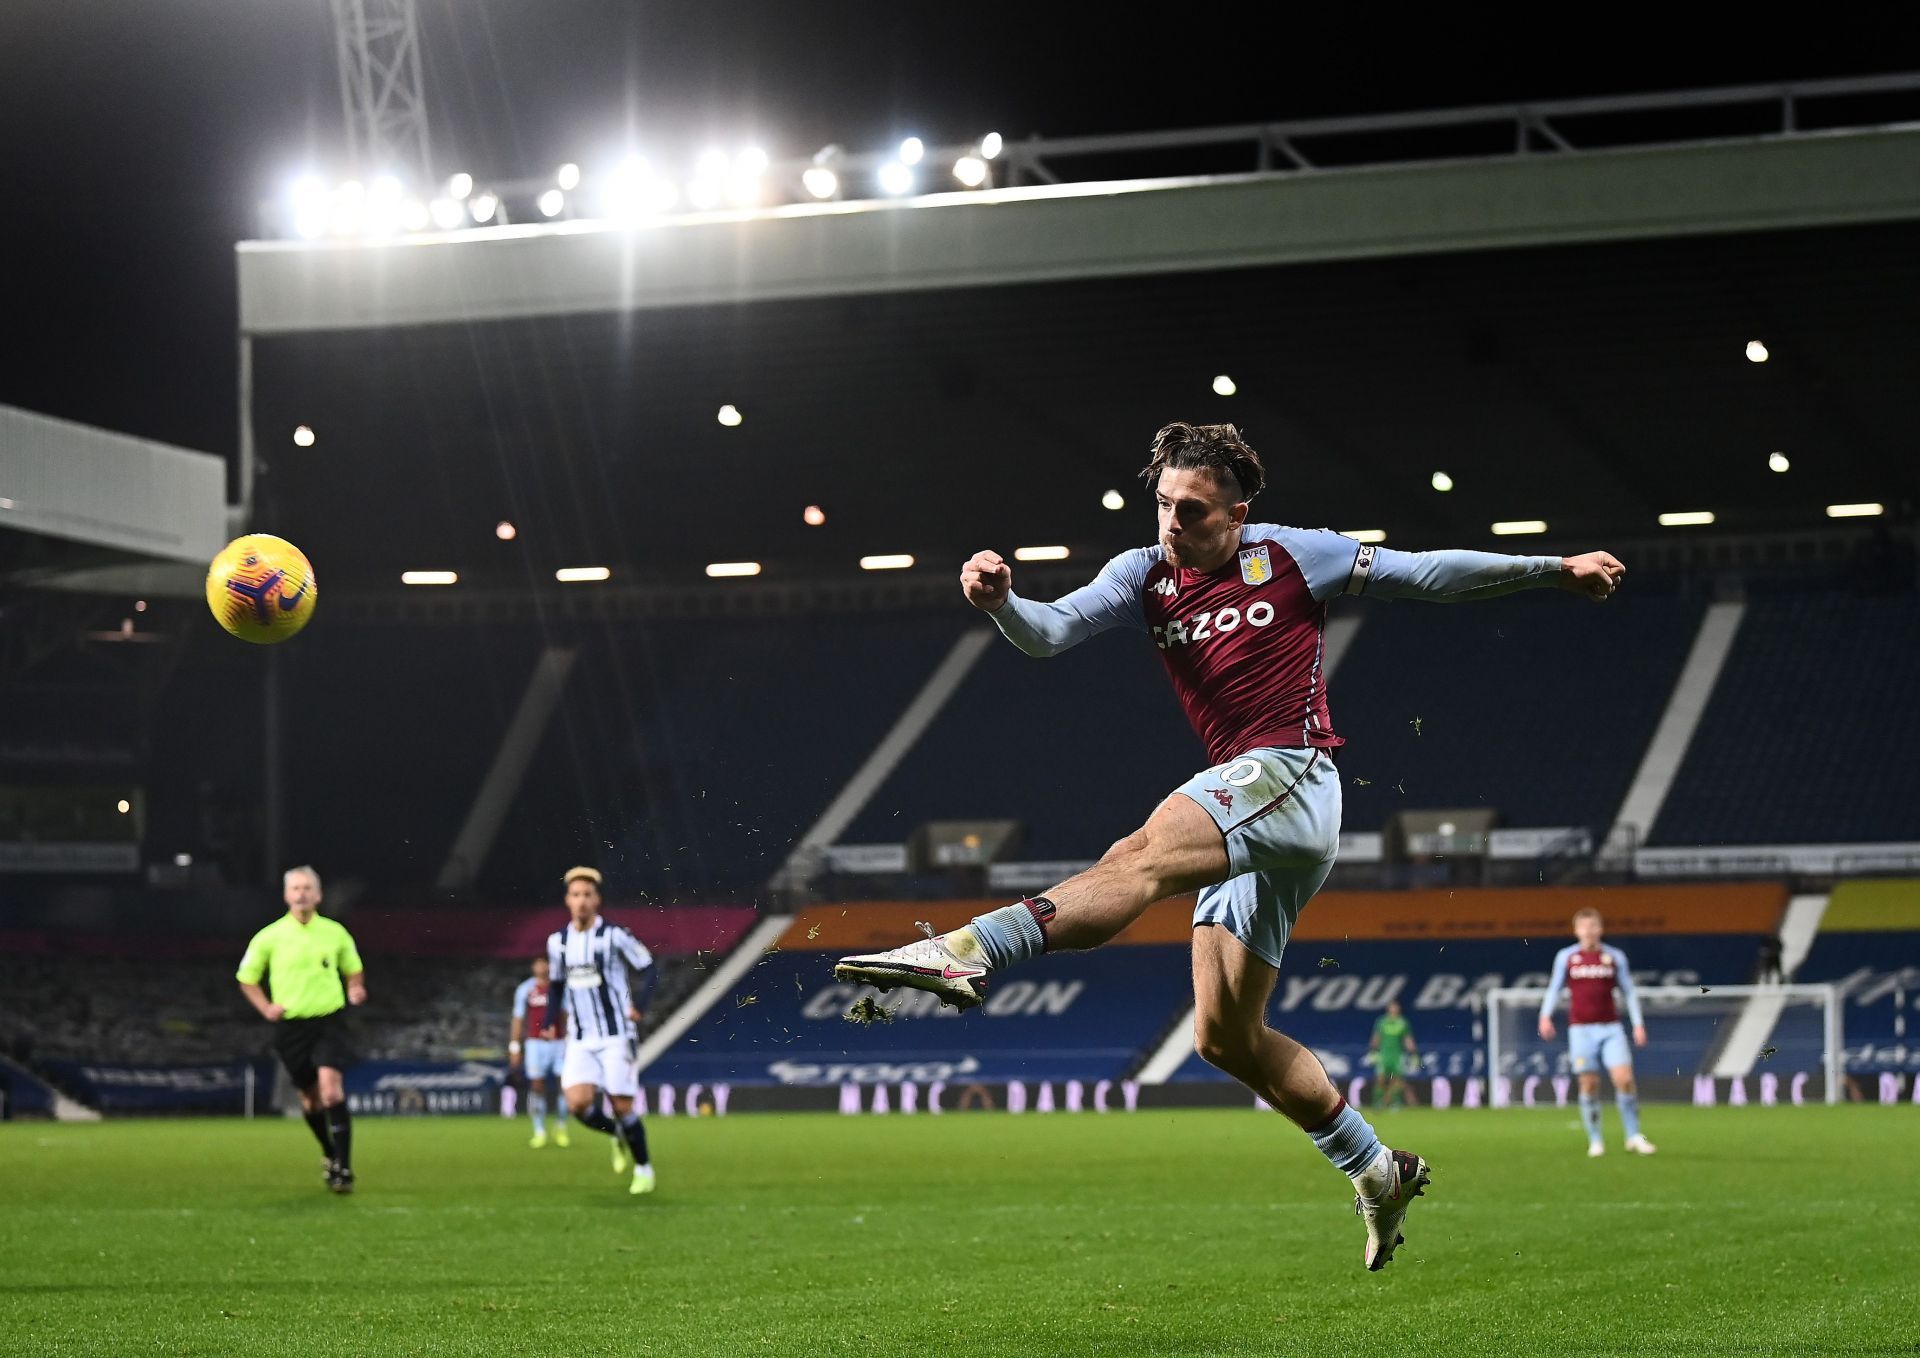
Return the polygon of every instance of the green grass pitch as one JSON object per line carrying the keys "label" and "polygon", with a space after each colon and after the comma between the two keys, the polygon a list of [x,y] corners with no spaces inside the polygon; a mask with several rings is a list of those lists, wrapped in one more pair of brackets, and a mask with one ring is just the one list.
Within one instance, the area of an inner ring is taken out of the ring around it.
{"label": "green grass pitch", "polygon": [[604,1138],[576,1131],[572,1150],[528,1150],[524,1120],[360,1118],[356,1126],[357,1196],[335,1200],[320,1188],[317,1153],[301,1123],[193,1121],[0,1126],[0,1353],[37,1355],[682,1354],[1298,1354],[1305,1355],[1598,1354],[1912,1354],[1920,1351],[1920,1111],[1913,1108],[1654,1108],[1645,1117],[1661,1153],[1650,1160],[1613,1152],[1592,1162],[1568,1112],[1402,1111],[1378,1119],[1389,1140],[1428,1156],[1436,1182],[1410,1215],[1407,1245],[1382,1275],[1360,1269],[1362,1233],[1343,1180],[1281,1119],[1249,1110],[1090,1115],[752,1116],[650,1124],[662,1191],[632,1200],[611,1172]]}

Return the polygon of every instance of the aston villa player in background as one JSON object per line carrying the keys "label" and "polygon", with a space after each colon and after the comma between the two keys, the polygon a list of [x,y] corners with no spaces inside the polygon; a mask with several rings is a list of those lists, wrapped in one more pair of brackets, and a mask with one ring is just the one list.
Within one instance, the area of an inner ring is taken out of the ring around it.
{"label": "aston villa player in background", "polygon": [[1541,1038],[1550,1041],[1556,1036],[1552,1013],[1563,987],[1569,998],[1568,1037],[1572,1071],[1578,1076],[1580,1113],[1589,1138],[1589,1156],[1605,1154],[1600,1103],[1600,1069],[1604,1066],[1612,1082],[1625,1135],[1625,1150],[1641,1154],[1653,1154],[1656,1148],[1641,1132],[1632,1058],[1615,999],[1616,987],[1626,1000],[1633,1027],[1633,1045],[1645,1047],[1648,1035],[1626,955],[1618,948],[1602,943],[1603,921],[1598,910],[1587,908],[1575,913],[1573,924],[1578,942],[1558,951],[1537,1024]]}
{"label": "aston villa player in background", "polygon": [[571,1146],[567,1131],[565,1099],[556,1098],[566,1045],[562,992],[550,985],[550,960],[544,956],[533,959],[532,974],[521,982],[514,992],[508,1045],[510,1068],[521,1072],[533,1130],[530,1146],[537,1150],[549,1144],[546,1120],[550,1105],[554,1113],[553,1144],[563,1149]]}
{"label": "aston villa player in background", "polygon": [[[1468,551],[1400,552],[1362,545],[1334,532],[1248,522],[1249,504],[1266,480],[1261,460],[1233,426],[1175,423],[1158,431],[1143,476],[1153,488],[1158,517],[1158,543],[1115,556],[1092,583],[1050,604],[1014,595],[1011,569],[997,552],[977,552],[960,572],[964,596],[1025,653],[1046,658],[1113,627],[1127,627],[1150,637],[1212,765],[1187,781],[1089,870],[1040,895],[978,917],[959,930],[881,953],[844,957],[834,970],[841,980],[924,989],[963,1009],[980,1003],[989,976],[1044,952],[1090,948],[1105,943],[1159,899],[1197,890],[1192,950],[1196,1046],[1200,1053],[1300,1126],[1354,1185],[1367,1236],[1362,1261],[1372,1271],[1391,1260],[1409,1204],[1430,1180],[1421,1156],[1384,1147],[1360,1112],[1345,1102],[1312,1052],[1266,1024],[1266,1010],[1291,928],[1332,867],[1338,843],[1342,791],[1331,755],[1343,742],[1331,722],[1322,662],[1327,601],[1340,594],[1461,602],[1548,586],[1604,601],[1625,576],[1622,564],[1603,551],[1574,557],[1497,555]],[[1045,768],[1045,750],[1021,750],[1021,768]]]}

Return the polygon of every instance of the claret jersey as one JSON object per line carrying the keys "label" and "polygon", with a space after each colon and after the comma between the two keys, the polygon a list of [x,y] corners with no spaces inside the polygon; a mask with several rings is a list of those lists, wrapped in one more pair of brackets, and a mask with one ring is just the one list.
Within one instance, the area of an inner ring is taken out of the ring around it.
{"label": "claret jersey", "polygon": [[1271,524],[1246,524],[1234,559],[1209,574],[1186,569],[1169,562],[1158,545],[1115,556],[1092,583],[1048,605],[1012,596],[992,616],[1005,634],[1029,654],[1048,656],[1102,631],[1125,625],[1147,633],[1155,644],[1189,721],[1217,764],[1259,747],[1332,748],[1344,743],[1332,725],[1323,670],[1327,601],[1340,593],[1450,601],[1482,598],[1555,582],[1562,558],[1514,556],[1462,551],[1407,553],[1363,544],[1329,530],[1310,530]]}

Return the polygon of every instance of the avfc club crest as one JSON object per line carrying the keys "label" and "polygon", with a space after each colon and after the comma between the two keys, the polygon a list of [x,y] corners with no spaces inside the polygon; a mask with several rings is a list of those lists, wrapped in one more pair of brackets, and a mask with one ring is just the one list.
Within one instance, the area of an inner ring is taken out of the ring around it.
{"label": "avfc club crest", "polygon": [[1260,545],[1243,549],[1238,554],[1240,570],[1244,584],[1256,586],[1262,584],[1271,579],[1273,574],[1268,545]]}

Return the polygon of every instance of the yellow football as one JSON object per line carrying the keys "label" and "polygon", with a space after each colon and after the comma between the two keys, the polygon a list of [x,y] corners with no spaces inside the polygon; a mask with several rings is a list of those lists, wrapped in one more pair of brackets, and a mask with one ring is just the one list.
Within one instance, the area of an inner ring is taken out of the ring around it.
{"label": "yellow football", "polygon": [[267,644],[283,641],[299,632],[312,617],[317,599],[317,586],[311,564],[299,549],[276,535],[252,534],[235,539],[212,560],[206,580],[206,599],[215,618],[230,634],[252,643]]}

